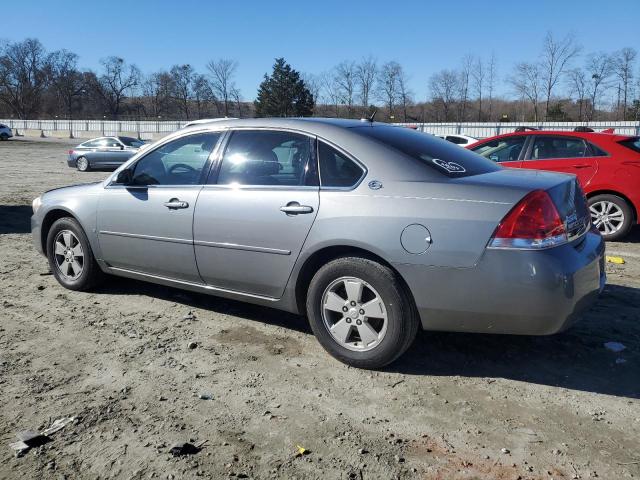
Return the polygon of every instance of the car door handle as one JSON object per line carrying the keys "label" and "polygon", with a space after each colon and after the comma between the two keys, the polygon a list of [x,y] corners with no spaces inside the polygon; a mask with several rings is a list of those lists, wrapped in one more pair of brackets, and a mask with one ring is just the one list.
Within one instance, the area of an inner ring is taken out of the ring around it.
{"label": "car door handle", "polygon": [[308,214],[313,212],[313,207],[304,205],[301,205],[297,202],[290,202],[285,206],[280,207],[280,210],[288,215]]}
{"label": "car door handle", "polygon": [[574,164],[573,167],[577,169],[588,168],[592,165],[586,164]]}
{"label": "car door handle", "polygon": [[189,207],[189,206],[188,202],[182,201],[176,198],[172,198],[167,202],[164,203],[164,206],[170,209],[185,209]]}

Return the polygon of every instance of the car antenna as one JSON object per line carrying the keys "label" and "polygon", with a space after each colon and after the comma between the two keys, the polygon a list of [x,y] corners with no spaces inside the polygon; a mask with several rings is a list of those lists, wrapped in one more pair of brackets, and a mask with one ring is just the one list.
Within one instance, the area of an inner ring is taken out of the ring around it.
{"label": "car antenna", "polygon": [[373,123],[378,110],[376,109],[374,109],[372,113],[368,118],[368,121],[371,123]]}

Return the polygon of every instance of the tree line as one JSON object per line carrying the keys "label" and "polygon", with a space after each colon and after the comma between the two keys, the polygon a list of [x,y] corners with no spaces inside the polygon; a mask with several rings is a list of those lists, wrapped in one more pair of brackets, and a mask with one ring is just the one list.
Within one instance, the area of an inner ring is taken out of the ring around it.
{"label": "tree line", "polygon": [[323,116],[357,118],[379,111],[376,119],[401,122],[545,121],[640,120],[640,73],[637,69],[637,51],[629,46],[614,52],[585,52],[571,34],[561,38],[548,31],[538,56],[534,61],[518,62],[502,73],[495,53],[485,57],[469,54],[463,57],[459,68],[438,70],[426,80],[427,98],[419,99],[410,88],[411,76],[398,61],[380,61],[372,56],[342,62],[323,73],[303,73],[296,70],[282,58],[276,59],[271,72],[265,74],[254,101],[245,100],[236,84],[238,61],[226,58],[212,59],[201,73],[188,64],[179,64],[144,75],[137,66],[118,56],[101,59],[99,70],[80,69],[78,55],[65,49],[50,52],[36,39],[0,44],[0,117],[30,118],[187,119],[229,116]]}

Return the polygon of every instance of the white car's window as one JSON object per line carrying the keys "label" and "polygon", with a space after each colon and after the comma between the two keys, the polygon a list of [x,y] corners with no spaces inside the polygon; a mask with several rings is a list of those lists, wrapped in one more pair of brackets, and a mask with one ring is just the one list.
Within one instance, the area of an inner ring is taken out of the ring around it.
{"label": "white car's window", "polygon": [[306,174],[310,158],[311,146],[310,137],[291,132],[269,131],[240,130],[233,132],[225,151],[216,184],[225,185],[235,184],[242,185],[270,186],[274,185],[301,186],[306,184]]}
{"label": "white car's window", "polygon": [[136,185],[191,185],[199,183],[202,171],[221,134],[210,132],[183,137],[165,144],[147,154],[135,164],[132,183]]}

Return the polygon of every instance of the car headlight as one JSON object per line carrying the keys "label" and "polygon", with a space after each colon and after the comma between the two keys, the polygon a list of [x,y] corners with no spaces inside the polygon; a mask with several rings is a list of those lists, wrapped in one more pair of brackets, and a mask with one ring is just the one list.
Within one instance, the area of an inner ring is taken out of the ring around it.
{"label": "car headlight", "polygon": [[37,213],[38,210],[42,204],[42,202],[41,197],[36,197],[32,202],[32,209],[34,214]]}

